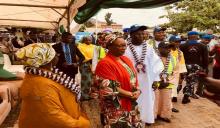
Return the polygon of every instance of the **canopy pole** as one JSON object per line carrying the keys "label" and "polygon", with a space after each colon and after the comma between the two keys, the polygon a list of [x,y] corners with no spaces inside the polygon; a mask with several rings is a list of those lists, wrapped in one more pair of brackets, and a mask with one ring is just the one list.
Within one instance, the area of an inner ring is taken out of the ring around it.
{"label": "canopy pole", "polygon": [[35,5],[25,4],[21,4],[7,3],[0,3],[0,6],[19,6],[28,7],[32,7],[45,8],[54,8],[61,9],[65,9],[68,7],[66,6],[58,6],[44,5]]}
{"label": "canopy pole", "polygon": [[96,32],[95,44],[97,44],[97,41],[98,37],[96,36],[98,36],[97,32],[98,22],[98,13],[96,16],[96,21],[95,34]]}
{"label": "canopy pole", "polygon": [[56,21],[45,21],[35,20],[31,20],[17,19],[10,19],[4,18],[0,18],[0,20],[13,21],[23,21],[36,22],[41,22],[54,23],[58,24],[58,22]]}
{"label": "canopy pole", "polygon": [[[60,12],[53,8],[50,8],[53,10],[57,13],[62,17],[64,16],[60,13]],[[66,19],[67,19],[65,16],[63,17]]]}
{"label": "canopy pole", "polygon": [[[61,18],[59,19],[58,24],[60,24],[61,20],[64,18],[67,20],[67,31],[70,31],[70,14],[69,14],[70,12],[69,12],[70,11],[70,8],[72,4],[74,4],[74,2],[75,0],[71,0],[69,3]],[[67,14],[67,18],[65,16]],[[69,15],[69,18],[68,18],[68,15]],[[68,25],[68,22],[69,22],[69,25]],[[69,19],[69,20],[68,20]],[[69,27],[68,27],[69,26]],[[68,30],[69,29],[69,30]]]}
{"label": "canopy pole", "polygon": [[67,12],[67,32],[70,32],[70,7],[68,5]]}

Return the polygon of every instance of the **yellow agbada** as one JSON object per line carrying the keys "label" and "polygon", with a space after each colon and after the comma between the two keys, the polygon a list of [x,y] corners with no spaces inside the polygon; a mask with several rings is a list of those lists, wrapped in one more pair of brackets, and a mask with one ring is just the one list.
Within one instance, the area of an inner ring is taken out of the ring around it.
{"label": "yellow agbada", "polygon": [[19,119],[19,128],[89,128],[90,126],[89,121],[80,110],[79,104],[76,101],[76,96],[68,89],[63,86],[49,79],[39,76],[26,74],[24,81],[20,90],[20,95],[22,99],[22,105],[20,114]]}
{"label": "yellow agbada", "polygon": [[85,62],[86,62],[92,59],[93,57],[93,56],[95,45],[91,44],[88,45],[84,43],[79,43],[78,46],[78,48],[85,57],[84,63]]}

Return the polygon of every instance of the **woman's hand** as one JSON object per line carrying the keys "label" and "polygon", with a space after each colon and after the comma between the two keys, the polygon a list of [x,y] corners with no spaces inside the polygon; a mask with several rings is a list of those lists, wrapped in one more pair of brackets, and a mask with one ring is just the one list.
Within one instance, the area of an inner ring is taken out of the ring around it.
{"label": "woman's hand", "polygon": [[134,95],[130,98],[135,99],[136,99],[140,96],[141,92],[142,91],[138,90],[132,93]]}
{"label": "woman's hand", "polygon": [[133,92],[127,91],[119,87],[117,87],[117,89],[121,96],[127,97],[132,99],[136,99],[140,96],[141,92],[142,91],[138,90]]}

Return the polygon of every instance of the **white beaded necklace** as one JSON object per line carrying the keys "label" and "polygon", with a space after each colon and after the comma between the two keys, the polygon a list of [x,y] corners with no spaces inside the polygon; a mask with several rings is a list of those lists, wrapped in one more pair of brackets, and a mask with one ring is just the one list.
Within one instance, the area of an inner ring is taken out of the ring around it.
{"label": "white beaded necklace", "polygon": [[146,42],[142,43],[142,53],[140,59],[138,59],[138,56],[136,51],[135,50],[134,46],[132,44],[131,39],[128,39],[128,45],[131,51],[135,61],[135,67],[138,73],[141,71],[144,73],[146,72],[146,65],[144,63],[145,58],[147,51],[147,46]]}
{"label": "white beaded necklace", "polygon": [[[166,60],[164,67],[164,69],[161,74],[161,76],[162,80],[166,83],[168,80],[168,75],[169,77],[168,70],[169,65],[171,58],[171,54],[169,53]],[[160,57],[162,61],[162,57],[160,55]]]}
{"label": "white beaded necklace", "polygon": [[72,78],[64,73],[59,71],[59,69],[55,67],[50,70],[52,71],[49,71],[43,70],[39,68],[24,66],[26,67],[24,67],[25,73],[29,74],[38,75],[52,80],[62,85],[67,88],[72,92],[76,94],[77,98],[77,101],[79,101],[81,96],[81,91],[80,86],[75,83],[75,79],[73,78]]}
{"label": "white beaded necklace", "polygon": [[[169,81],[168,80],[168,75],[169,77],[168,73],[168,69],[169,63],[171,59],[171,54],[169,53],[167,57],[166,62],[164,66],[164,69],[161,74],[161,79],[165,82]],[[156,46],[155,40],[153,43],[153,48],[158,56],[159,56],[161,60],[162,62],[162,58],[160,53],[157,47]]]}

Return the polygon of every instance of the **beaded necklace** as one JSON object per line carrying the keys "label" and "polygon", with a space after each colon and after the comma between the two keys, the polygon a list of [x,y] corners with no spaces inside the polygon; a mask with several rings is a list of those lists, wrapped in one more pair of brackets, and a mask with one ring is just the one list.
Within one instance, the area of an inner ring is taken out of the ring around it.
{"label": "beaded necklace", "polygon": [[[171,54],[169,53],[166,60],[164,67],[164,69],[161,74],[161,79],[166,83],[168,80],[168,76],[169,76],[168,72],[168,68],[171,58]],[[160,55],[160,57],[162,61],[162,57]]]}
{"label": "beaded necklace", "polygon": [[142,43],[142,51],[140,59],[138,59],[138,57],[137,52],[136,52],[134,47],[131,42],[131,39],[128,39],[128,45],[130,49],[135,60],[135,67],[138,73],[141,71],[144,73],[146,72],[146,65],[144,63],[145,58],[147,51],[147,44],[145,43],[146,42]]}
{"label": "beaded necklace", "polygon": [[81,91],[80,86],[75,83],[75,79],[73,78],[72,78],[64,73],[59,71],[59,69],[55,67],[50,70],[52,71],[41,70],[43,69],[33,67],[25,66],[24,69],[27,74],[38,75],[52,80],[62,85],[67,88],[72,92],[76,94],[77,97],[77,101],[79,101],[81,96]]}
{"label": "beaded necklace", "polygon": [[[164,67],[164,69],[161,74],[161,79],[166,83],[168,80],[168,76],[169,76],[168,72],[168,68],[171,58],[171,54],[169,53],[166,60]],[[161,55],[157,47],[156,48],[156,43],[157,42],[153,41],[153,48],[158,56],[159,56],[162,62],[163,62],[162,59]]]}

